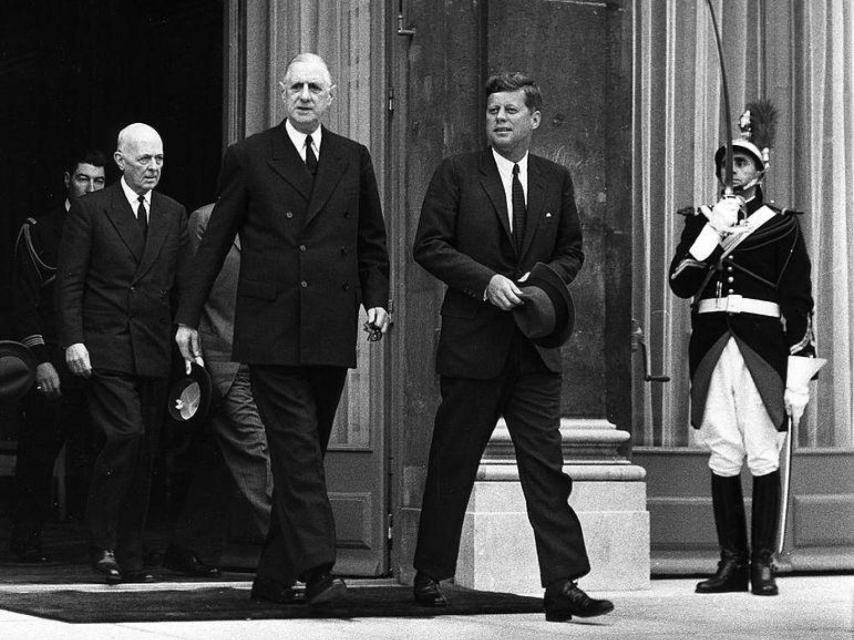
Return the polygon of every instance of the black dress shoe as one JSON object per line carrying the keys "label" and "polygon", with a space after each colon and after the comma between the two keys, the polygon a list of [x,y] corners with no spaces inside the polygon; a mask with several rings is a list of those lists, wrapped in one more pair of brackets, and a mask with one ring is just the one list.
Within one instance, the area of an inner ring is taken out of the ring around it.
{"label": "black dress shoe", "polygon": [[342,579],[333,577],[326,568],[309,572],[306,581],[306,587],[305,594],[306,602],[311,606],[327,604],[344,595],[346,591],[346,585]]}
{"label": "black dress shoe", "polygon": [[265,602],[269,602],[277,604],[293,604],[305,602],[304,594],[297,592],[293,586],[288,586],[274,581],[256,577],[253,583],[250,595],[250,599],[254,601]]}
{"label": "black dress shoe", "polygon": [[448,602],[442,591],[439,581],[421,572],[417,572],[414,580],[413,589],[414,600],[418,605],[432,607],[442,607],[447,606]]}
{"label": "black dress shoe", "polygon": [[141,569],[142,570],[124,571],[124,578],[121,582],[128,583],[155,583],[157,580],[153,574],[147,570]]}
{"label": "black dress shoe", "polygon": [[563,621],[570,620],[573,615],[579,617],[592,617],[607,614],[613,610],[615,605],[610,601],[591,598],[571,580],[566,580],[561,583],[550,585],[546,590],[544,600],[545,617],[547,621]]}
{"label": "black dress shoe", "polygon": [[774,574],[774,570],[770,555],[763,558],[756,558],[751,561],[750,570],[751,591],[754,595],[771,596],[775,596],[779,593]]}
{"label": "black dress shoe", "polygon": [[748,579],[749,567],[746,559],[735,555],[722,554],[716,573],[709,578],[698,583],[695,588],[696,593],[706,594],[713,593],[743,592],[748,590]]}
{"label": "black dress shoe", "polygon": [[124,580],[124,576],[115,558],[114,551],[107,549],[97,551],[94,556],[93,569],[97,572],[105,576],[107,584],[118,584]]}
{"label": "black dress shoe", "polygon": [[167,549],[163,557],[162,566],[173,571],[194,577],[207,578],[216,578],[220,576],[221,572],[219,568],[215,566],[206,564],[191,550],[174,545],[170,545]]}
{"label": "black dress shoe", "polygon": [[8,547],[18,562],[31,564],[48,562],[48,559],[42,551],[40,537],[38,536],[28,536],[24,538],[12,538]]}

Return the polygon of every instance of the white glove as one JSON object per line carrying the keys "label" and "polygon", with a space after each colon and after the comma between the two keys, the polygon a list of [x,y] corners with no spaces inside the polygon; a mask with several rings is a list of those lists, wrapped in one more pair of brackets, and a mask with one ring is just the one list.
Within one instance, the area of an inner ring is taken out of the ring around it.
{"label": "white glove", "polygon": [[798,425],[810,398],[810,394],[807,386],[800,389],[793,389],[787,387],[784,392],[784,403],[785,409],[791,418],[792,426],[795,427]]}
{"label": "white glove", "polygon": [[733,197],[726,197],[719,200],[711,210],[709,214],[704,211],[712,227],[720,233],[726,233],[730,232],[731,228],[737,225],[738,219],[738,215],[741,205],[741,199]]}
{"label": "white glove", "polygon": [[826,359],[789,355],[787,363],[787,371],[786,388],[784,394],[784,408],[791,418],[793,427],[797,426],[807,404],[810,398],[809,383],[812,378],[826,363]]}

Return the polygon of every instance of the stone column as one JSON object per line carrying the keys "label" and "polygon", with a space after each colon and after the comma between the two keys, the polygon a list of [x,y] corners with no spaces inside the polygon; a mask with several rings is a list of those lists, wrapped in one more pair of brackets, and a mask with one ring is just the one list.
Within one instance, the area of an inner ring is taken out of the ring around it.
{"label": "stone column", "polygon": [[[645,470],[629,462],[618,450],[631,436],[604,419],[563,419],[561,423],[565,464],[564,470],[573,478],[573,489],[569,501],[581,520],[592,572],[580,582],[582,588],[590,590],[636,590],[649,588],[650,563],[649,548],[649,514],[646,507]],[[464,522],[455,583],[470,588],[521,593],[538,593],[541,589],[533,532],[529,524],[510,435],[502,418],[496,429],[481,463]]]}

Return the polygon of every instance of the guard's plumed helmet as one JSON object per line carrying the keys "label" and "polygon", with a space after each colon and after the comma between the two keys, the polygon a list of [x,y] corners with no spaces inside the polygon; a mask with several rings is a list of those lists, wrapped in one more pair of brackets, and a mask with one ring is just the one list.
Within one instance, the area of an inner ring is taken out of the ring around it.
{"label": "guard's plumed helmet", "polygon": [[[749,155],[754,161],[758,170],[764,173],[770,167],[770,150],[772,146],[775,133],[777,110],[769,100],[761,100],[748,104],[738,123],[742,136],[732,140],[733,152],[740,151]],[[726,152],[726,145],[722,145],[715,153],[716,174],[720,177]]]}

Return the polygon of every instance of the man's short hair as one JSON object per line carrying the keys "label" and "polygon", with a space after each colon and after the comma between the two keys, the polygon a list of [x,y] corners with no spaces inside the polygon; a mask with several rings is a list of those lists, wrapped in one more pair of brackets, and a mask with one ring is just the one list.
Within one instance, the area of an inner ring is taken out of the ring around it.
{"label": "man's short hair", "polygon": [[69,176],[73,176],[79,164],[89,164],[96,167],[102,167],[106,168],[107,163],[105,154],[96,149],[86,149],[84,150],[79,150],[69,155],[66,164],[66,170]]}
{"label": "man's short hair", "polygon": [[543,100],[541,91],[537,84],[529,77],[521,72],[501,72],[490,77],[487,81],[485,87],[485,93],[486,97],[494,93],[503,92],[510,92],[520,90],[524,90],[525,100],[525,104],[532,112],[541,110],[543,105]]}

